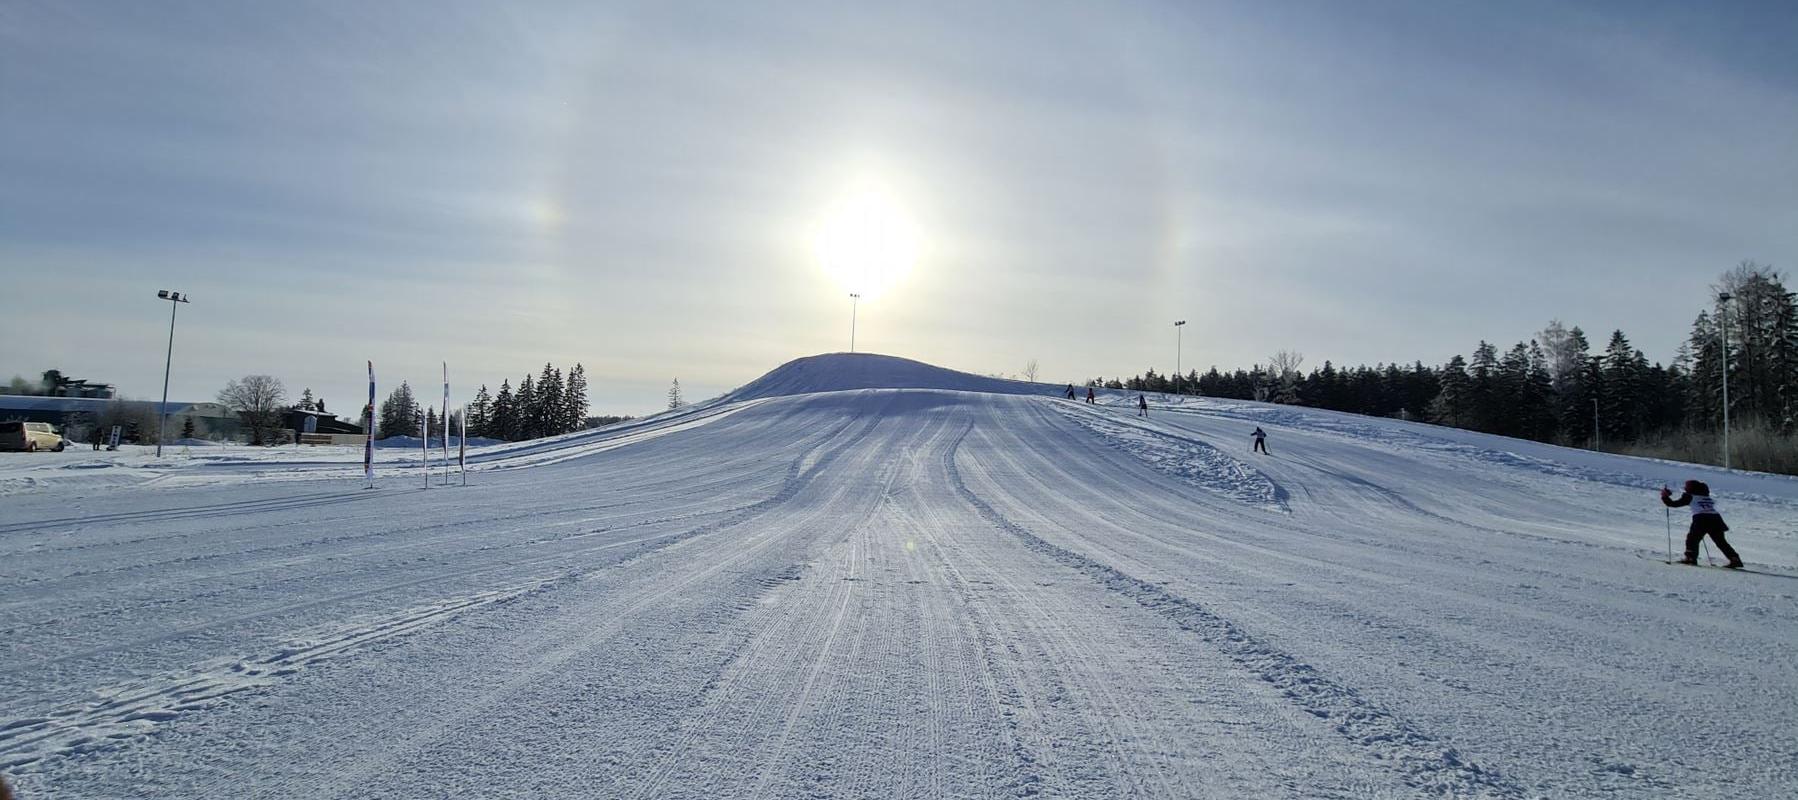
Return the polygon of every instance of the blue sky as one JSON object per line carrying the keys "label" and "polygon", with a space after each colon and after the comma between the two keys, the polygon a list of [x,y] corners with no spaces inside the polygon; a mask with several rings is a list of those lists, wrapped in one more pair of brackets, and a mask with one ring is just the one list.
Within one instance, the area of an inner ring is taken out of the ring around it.
{"label": "blue sky", "polygon": [[1484,337],[1508,345],[1557,317],[1603,336],[1620,326],[1657,361],[1670,358],[1716,275],[1745,257],[1789,268],[1798,246],[1798,7],[1782,3],[905,3],[856,8],[844,3],[13,3],[0,4],[0,266],[13,292],[55,301],[13,306],[0,319],[0,377],[58,367],[147,398],[159,392],[167,311],[155,289],[185,290],[172,395],[205,400],[230,377],[264,371],[352,407],[368,358],[386,383],[434,384],[438,361],[449,360],[457,394],[554,363],[586,363],[595,413],[652,411],[675,376],[695,399],[727,390],[792,357],[847,348],[848,289],[817,262],[811,240],[834,204],[869,181],[886,189],[917,232],[912,270],[860,306],[857,346],[976,372],[1016,372],[1036,358],[1046,381],[1173,367],[1175,319],[1185,319],[1185,366],[1246,366],[1283,347],[1341,363],[1446,359]]}

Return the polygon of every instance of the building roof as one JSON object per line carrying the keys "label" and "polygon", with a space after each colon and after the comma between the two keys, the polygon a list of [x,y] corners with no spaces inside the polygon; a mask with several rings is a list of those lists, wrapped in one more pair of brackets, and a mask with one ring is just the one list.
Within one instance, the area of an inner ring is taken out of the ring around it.
{"label": "building roof", "polygon": [[[0,411],[67,413],[84,412],[97,414],[107,409],[110,404],[145,405],[153,407],[158,405],[158,401],[142,401],[101,398],[59,397],[16,395],[0,395]],[[231,416],[229,410],[217,403],[207,402],[183,402],[169,401],[168,413],[172,415],[186,414],[209,417]]]}

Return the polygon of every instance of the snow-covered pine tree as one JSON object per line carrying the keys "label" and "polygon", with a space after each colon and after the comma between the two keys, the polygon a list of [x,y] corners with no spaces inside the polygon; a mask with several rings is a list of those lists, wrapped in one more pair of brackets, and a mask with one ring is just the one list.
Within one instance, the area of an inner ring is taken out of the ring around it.
{"label": "snow-covered pine tree", "polygon": [[306,411],[313,411],[317,410],[313,393],[309,387],[304,389],[301,397],[295,405],[295,409]]}
{"label": "snow-covered pine tree", "polygon": [[675,378],[672,383],[667,393],[667,408],[670,410],[678,409],[685,405],[678,378]]}

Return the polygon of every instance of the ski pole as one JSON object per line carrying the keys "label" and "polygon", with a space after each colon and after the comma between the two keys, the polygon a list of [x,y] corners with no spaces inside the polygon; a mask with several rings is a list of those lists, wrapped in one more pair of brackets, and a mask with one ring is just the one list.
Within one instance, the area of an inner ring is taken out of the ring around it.
{"label": "ski pole", "polygon": [[1666,515],[1667,523],[1667,561],[1673,562],[1670,514],[1670,508],[1663,508]]}
{"label": "ski pole", "polygon": [[1707,564],[1711,566],[1715,566],[1710,550],[1708,546],[1708,541],[1700,540],[1704,548]]}

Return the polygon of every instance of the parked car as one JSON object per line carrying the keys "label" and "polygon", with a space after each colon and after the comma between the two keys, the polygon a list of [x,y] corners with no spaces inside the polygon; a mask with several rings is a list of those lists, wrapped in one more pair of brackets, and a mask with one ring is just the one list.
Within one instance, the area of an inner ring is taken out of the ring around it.
{"label": "parked car", "polygon": [[30,452],[40,450],[64,451],[66,442],[50,423],[36,422],[8,421],[0,423],[0,450],[16,450]]}

